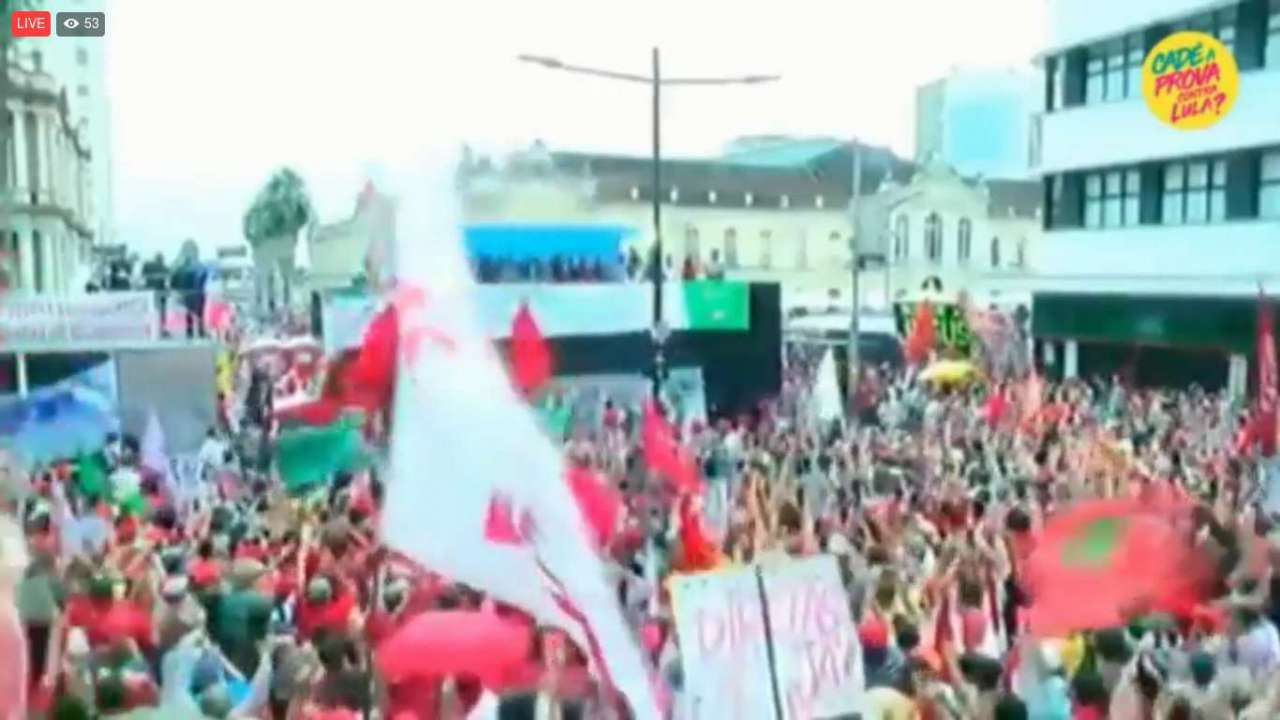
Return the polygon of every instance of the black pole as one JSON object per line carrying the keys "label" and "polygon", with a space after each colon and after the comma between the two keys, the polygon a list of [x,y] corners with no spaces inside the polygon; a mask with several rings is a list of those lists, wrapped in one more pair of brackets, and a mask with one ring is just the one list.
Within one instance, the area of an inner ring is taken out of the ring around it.
{"label": "black pole", "polygon": [[780,689],[777,668],[776,654],[771,623],[771,616],[761,567],[757,564],[755,568],[755,572],[762,611],[764,632],[769,672],[776,720],[785,720],[782,697]]}
{"label": "black pole", "polygon": [[661,194],[662,190],[661,165],[660,94],[661,83],[659,49],[655,46],[652,51],[652,208],[654,231],[653,264],[653,338],[655,345],[655,352],[652,383],[652,395],[656,402],[659,398],[665,360],[663,345],[666,339],[663,327],[663,280],[664,264],[661,222]]}

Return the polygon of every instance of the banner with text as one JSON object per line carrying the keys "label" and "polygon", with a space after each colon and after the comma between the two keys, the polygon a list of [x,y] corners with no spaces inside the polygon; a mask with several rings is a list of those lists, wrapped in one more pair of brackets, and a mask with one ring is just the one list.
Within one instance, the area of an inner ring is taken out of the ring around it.
{"label": "banner with text", "polygon": [[[733,717],[742,720],[773,720],[776,714],[770,674],[768,640],[773,642],[774,664],[785,720],[804,720],[836,717],[861,711],[864,682],[861,650],[834,556],[821,556],[749,568],[680,576],[671,580],[676,627],[680,645],[688,711],[694,719]],[[761,594],[756,572],[763,573],[764,598]],[[764,606],[768,604],[769,634],[765,631]]]}
{"label": "banner with text", "polygon": [[18,295],[7,297],[0,305],[0,341],[7,352],[32,352],[58,350],[67,346],[100,343],[143,342],[155,340],[158,334],[158,320],[154,295],[148,292],[109,292],[70,297],[24,296]]}

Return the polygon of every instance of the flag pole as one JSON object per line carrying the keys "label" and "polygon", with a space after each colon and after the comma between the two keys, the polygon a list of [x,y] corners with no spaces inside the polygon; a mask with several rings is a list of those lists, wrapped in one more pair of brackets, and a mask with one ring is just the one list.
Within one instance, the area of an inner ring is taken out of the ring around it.
{"label": "flag pole", "polygon": [[777,720],[785,720],[777,669],[776,651],[773,636],[768,600],[761,566],[757,563],[755,567],[755,572],[763,619],[764,634],[775,716]]}

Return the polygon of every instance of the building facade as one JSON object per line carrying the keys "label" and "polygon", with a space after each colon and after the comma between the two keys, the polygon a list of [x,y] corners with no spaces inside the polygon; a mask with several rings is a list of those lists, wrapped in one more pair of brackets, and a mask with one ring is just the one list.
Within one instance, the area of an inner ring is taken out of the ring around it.
{"label": "building facade", "polygon": [[[107,45],[101,37],[59,37],[56,42],[27,41],[33,55],[38,52],[42,67],[59,81],[66,92],[70,122],[90,150],[91,196],[93,215],[90,225],[94,232],[94,244],[112,244],[118,241],[114,231],[114,185],[111,134],[111,106],[107,83]],[[63,9],[92,12],[106,11],[106,0],[71,0]]]}
{"label": "building facade", "polygon": [[1039,75],[1029,66],[1025,68],[955,68],[942,78],[919,87],[916,94],[916,136],[915,161],[922,163],[935,155],[963,175],[1007,179],[1030,179],[1029,162],[1030,147],[1028,140],[1032,118],[1039,108]]}
{"label": "building facade", "polygon": [[875,211],[887,218],[884,227],[889,249],[887,269],[889,296],[896,301],[915,297],[926,280],[937,279],[945,295],[952,297],[963,291],[980,303],[1028,304],[1035,277],[1035,254],[1042,232],[1040,184],[1034,181],[987,180],[965,177],[935,154],[906,183],[886,186],[870,201]]}
{"label": "building facade", "polygon": [[[1045,272],[1035,298],[1033,325],[1045,366],[1060,374],[1128,372],[1144,383],[1225,385],[1233,353],[1237,363],[1252,352],[1255,299],[1260,289],[1280,294],[1280,115],[1280,0],[1127,0],[1049,0],[1049,44],[1042,56],[1044,105],[1033,126],[1034,167],[1043,177],[1045,234],[1035,253]],[[1228,115],[1213,127],[1198,131],[1173,130],[1150,115],[1141,92],[1142,63],[1149,49],[1171,32],[1190,29],[1211,33],[1232,50],[1240,70],[1239,97]]]}
{"label": "building facade", "polygon": [[[710,267],[722,268],[728,278],[780,283],[786,304],[802,303],[804,297],[849,298],[851,283],[850,214],[853,156],[850,144],[826,139],[756,138],[732,144],[721,157],[664,160],[660,193],[663,258],[670,275],[680,275],[687,261],[701,272]],[[458,175],[467,222],[564,222],[621,225],[633,228],[629,248],[646,258],[654,244],[652,163],[649,158],[555,152],[539,144],[498,162],[488,158],[468,157]],[[909,178],[913,166],[881,148],[864,147],[861,194],[869,199],[884,181]],[[881,302],[883,273],[868,273],[861,289],[866,303]],[[861,253],[883,255],[884,248],[870,242]],[[879,243],[879,232],[863,234]]]}
{"label": "building facade", "polygon": [[73,124],[64,87],[54,75],[26,62],[10,62],[11,93],[7,110],[14,130],[5,160],[8,182],[7,212],[0,219],[0,250],[4,251],[5,269],[12,289],[25,293],[63,293],[83,290],[81,283],[87,280],[94,234],[94,216],[91,153],[82,132]]}

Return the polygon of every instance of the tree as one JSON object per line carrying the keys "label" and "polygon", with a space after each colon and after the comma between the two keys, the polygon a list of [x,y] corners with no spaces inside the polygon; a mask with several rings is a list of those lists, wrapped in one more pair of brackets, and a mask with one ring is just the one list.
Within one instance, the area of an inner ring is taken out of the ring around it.
{"label": "tree", "polygon": [[268,240],[284,237],[296,237],[297,232],[309,223],[315,215],[303,180],[294,170],[286,167],[275,172],[255,198],[244,217],[243,232],[249,243],[255,248]]}

